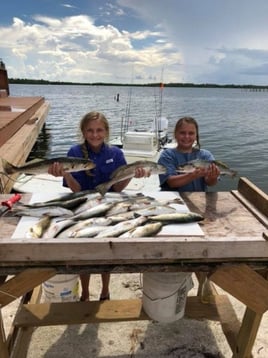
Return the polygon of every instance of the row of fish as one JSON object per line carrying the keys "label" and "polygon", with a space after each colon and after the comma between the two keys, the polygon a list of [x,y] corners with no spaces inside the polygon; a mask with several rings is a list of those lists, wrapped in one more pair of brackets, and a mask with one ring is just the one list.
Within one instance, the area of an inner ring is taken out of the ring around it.
{"label": "row of fish", "polygon": [[38,221],[28,229],[26,237],[31,238],[65,238],[92,237],[96,238],[117,237],[121,238],[142,237],[154,236],[161,231],[162,227],[171,223],[181,224],[191,222],[198,222],[204,219],[202,215],[192,212],[178,212],[176,206],[184,203],[179,197],[169,200],[156,200],[155,198],[141,194],[129,195],[122,193],[116,193],[108,192],[104,196],[95,191],[85,191],[77,193],[71,193],[49,201],[30,204],[18,204],[10,211],[9,215],[39,217]]}
{"label": "row of fish", "polygon": [[[1,158],[2,162],[3,170],[2,174],[7,176],[18,173],[23,173],[35,175],[43,173],[47,173],[50,165],[55,162],[62,163],[65,171],[70,172],[82,171],[85,170],[90,172],[91,169],[95,168],[95,163],[88,159],[72,157],[56,157],[58,158],[44,159],[36,159],[29,162],[22,166],[18,167]],[[111,187],[114,184],[120,181],[134,177],[136,168],[139,167],[143,168],[147,176],[154,174],[162,174],[166,173],[166,168],[163,166],[151,161],[141,160],[133,163],[121,166],[112,173],[111,180],[106,183],[102,184],[97,187],[97,190],[104,195]],[[185,163],[177,168],[178,173],[188,173],[198,168],[207,168],[212,163],[216,164],[220,170],[220,175],[229,175],[233,177],[237,175],[237,172],[231,169],[224,163],[218,160],[211,161],[207,160],[196,159]]]}

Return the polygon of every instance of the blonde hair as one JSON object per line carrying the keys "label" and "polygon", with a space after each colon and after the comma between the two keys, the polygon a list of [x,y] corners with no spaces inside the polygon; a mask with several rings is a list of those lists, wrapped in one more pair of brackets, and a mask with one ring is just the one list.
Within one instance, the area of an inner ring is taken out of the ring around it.
{"label": "blonde hair", "polygon": [[107,134],[105,140],[108,141],[109,139],[110,132],[109,123],[105,116],[100,112],[94,111],[90,111],[92,112],[89,112],[83,116],[80,122],[80,130],[83,137],[84,137],[84,133],[85,129],[89,123],[93,121],[98,120],[102,122],[105,128]]}
{"label": "blonde hair", "polygon": [[192,117],[187,117],[187,116],[179,119],[176,124],[174,130],[174,138],[176,135],[176,133],[179,128],[184,124],[192,124],[195,126],[196,130],[196,144],[193,146],[197,149],[200,149],[201,145],[200,146],[199,135],[199,127],[197,121]]}

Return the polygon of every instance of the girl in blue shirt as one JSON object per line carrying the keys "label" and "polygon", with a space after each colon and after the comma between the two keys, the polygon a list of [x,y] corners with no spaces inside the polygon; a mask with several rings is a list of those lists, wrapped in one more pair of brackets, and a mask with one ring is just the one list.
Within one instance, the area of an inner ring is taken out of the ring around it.
{"label": "girl in blue shirt", "polygon": [[[63,185],[68,187],[74,192],[91,189],[95,189],[96,186],[110,180],[110,176],[114,170],[121,166],[127,164],[124,155],[121,149],[107,144],[109,137],[109,124],[106,118],[102,113],[96,112],[89,112],[80,120],[80,128],[83,138],[83,143],[72,146],[66,155],[70,156],[91,159],[97,165],[90,173],[83,171],[70,173],[65,171],[62,164],[57,162],[53,163],[49,169],[49,173],[55,176],[63,176]],[[89,285],[90,275],[81,273],[80,277],[82,289],[80,301],[89,301]],[[100,300],[110,299],[109,289],[110,273],[102,273],[102,290],[100,296]],[[120,192],[126,187],[130,180],[128,179],[114,184],[111,189],[116,192]],[[136,179],[147,175],[143,168],[137,168],[135,174]]]}
{"label": "girl in blue shirt", "polygon": [[177,172],[177,168],[189,161],[199,159],[213,161],[214,157],[208,150],[200,149],[198,124],[194,118],[190,117],[182,117],[177,122],[174,131],[174,135],[177,145],[175,148],[164,149],[160,156],[158,163],[164,165],[167,169],[167,174],[159,175],[161,190],[176,190],[180,192],[191,191],[206,191],[207,186],[211,186],[216,184],[220,172],[218,167],[213,163],[209,165],[208,169],[202,168],[197,168],[191,173],[180,174]]}

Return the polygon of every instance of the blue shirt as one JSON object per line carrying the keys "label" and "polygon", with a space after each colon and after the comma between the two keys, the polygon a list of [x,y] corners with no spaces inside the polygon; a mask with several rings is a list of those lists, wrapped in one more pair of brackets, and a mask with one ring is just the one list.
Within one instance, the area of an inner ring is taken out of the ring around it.
{"label": "blue shirt", "polygon": [[196,179],[189,183],[183,186],[176,188],[170,188],[166,182],[169,176],[178,175],[177,170],[178,166],[182,165],[189,161],[197,159],[208,160],[214,161],[213,155],[207,150],[203,149],[198,150],[194,150],[190,153],[183,153],[179,152],[176,148],[169,148],[164,150],[163,150],[157,163],[164,165],[167,169],[166,174],[159,175],[160,185],[162,190],[176,190],[180,192],[190,191],[188,192],[197,191],[206,191],[207,186],[203,177]]}
{"label": "blue shirt", "polygon": [[[81,187],[81,191],[86,190],[94,190],[96,186],[102,183],[106,182],[110,180],[110,176],[114,170],[121,166],[127,164],[123,153],[121,149],[115,146],[110,146],[106,144],[103,144],[101,150],[97,153],[93,152],[88,146],[88,158],[94,162],[96,166],[94,169],[90,170],[90,176],[84,171],[75,172],[71,173],[74,178],[78,181]],[[81,145],[75,145],[70,148],[66,156],[75,157],[84,158]],[[63,180],[63,186],[67,186],[66,182],[67,181]]]}

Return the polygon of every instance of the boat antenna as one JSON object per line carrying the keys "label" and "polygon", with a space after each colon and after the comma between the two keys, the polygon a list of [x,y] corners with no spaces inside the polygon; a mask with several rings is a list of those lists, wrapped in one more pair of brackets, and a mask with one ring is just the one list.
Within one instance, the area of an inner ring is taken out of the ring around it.
{"label": "boat antenna", "polygon": [[164,70],[162,66],[161,75],[159,86],[159,90],[158,99],[159,103],[157,104],[156,102],[156,110],[155,123],[155,127],[157,143],[159,144],[159,148],[157,149],[160,149],[161,145],[161,137],[160,133],[161,129],[162,108],[163,98],[163,91],[164,87],[163,78],[163,72]]}
{"label": "boat antenna", "polygon": [[128,130],[130,123],[130,112],[132,95],[133,77],[133,70],[132,68],[131,84],[128,89],[127,101],[126,106],[125,115],[122,119],[121,124],[121,143],[123,143],[124,133],[126,133]]}

